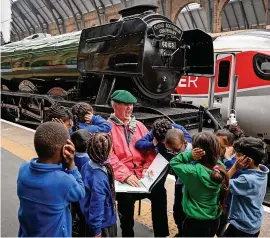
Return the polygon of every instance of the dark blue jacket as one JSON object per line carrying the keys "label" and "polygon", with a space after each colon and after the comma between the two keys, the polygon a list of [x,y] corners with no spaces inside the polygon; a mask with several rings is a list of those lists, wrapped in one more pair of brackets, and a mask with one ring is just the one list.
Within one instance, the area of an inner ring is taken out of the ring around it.
{"label": "dark blue jacket", "polygon": [[62,164],[50,164],[36,163],[37,159],[33,159],[29,162],[23,164],[20,168],[17,183],[17,192],[20,202],[18,214],[20,225],[18,237],[71,237],[72,233],[72,223],[71,214],[68,205],[72,202],[77,202],[85,196],[84,186],[79,172],[76,167],[72,170],[62,171]]}
{"label": "dark blue jacket", "polygon": [[[88,124],[80,122],[78,123],[79,125],[79,129],[85,129],[89,131],[89,132],[93,134],[93,133],[100,132],[109,133],[111,131],[112,127],[110,123],[105,120],[105,119],[98,115],[93,115],[91,122],[91,124]],[[70,132],[71,135],[73,132],[71,127]]]}
{"label": "dark blue jacket", "polygon": [[[168,151],[163,143],[158,143],[156,147],[154,146],[153,141],[154,137],[152,131],[151,131],[135,143],[135,148],[142,151],[147,151],[151,149],[155,148],[156,152],[162,154],[168,161],[176,155],[174,155],[166,152]],[[192,137],[183,126],[177,124],[173,124],[172,127],[178,129],[182,130],[185,136],[186,141],[190,143],[192,142]]]}
{"label": "dark blue jacket", "polygon": [[106,168],[97,164],[90,160],[82,168],[81,172],[83,180],[85,187],[86,195],[80,202],[81,210],[85,218],[86,222],[92,229],[95,235],[101,234],[101,229],[108,227],[116,223],[117,218],[114,204],[107,174]]}
{"label": "dark blue jacket", "polygon": [[77,167],[79,171],[80,172],[81,172],[81,168],[82,168],[84,164],[90,160],[89,156],[86,152],[82,153],[78,152],[75,152],[74,160],[75,164]]}

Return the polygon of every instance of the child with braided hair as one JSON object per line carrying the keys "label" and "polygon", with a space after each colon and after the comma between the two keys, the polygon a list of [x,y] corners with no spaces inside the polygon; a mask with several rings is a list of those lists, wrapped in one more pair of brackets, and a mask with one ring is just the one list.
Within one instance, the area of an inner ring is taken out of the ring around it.
{"label": "child with braided hair", "polygon": [[72,114],[69,110],[57,103],[54,103],[49,109],[45,117],[45,121],[53,121],[64,125],[68,130],[70,133],[73,122],[73,118]]}
{"label": "child with braided hair", "polygon": [[73,119],[74,125],[72,128],[72,132],[76,131],[80,129],[85,129],[89,131],[90,133],[103,132],[108,133],[110,132],[112,127],[109,122],[108,123],[105,119],[98,115],[94,115],[92,106],[87,103],[83,102],[78,102],[80,103],[75,104],[72,108]]}
{"label": "child with braided hair", "polygon": [[86,196],[80,202],[80,206],[86,222],[85,237],[117,237],[117,227],[116,223],[117,219],[115,207],[115,197],[114,176],[113,169],[108,160],[110,154],[112,150],[112,140],[110,135],[105,133],[94,133],[89,139],[87,147],[87,152],[91,160],[82,167],[81,172],[86,192]]}

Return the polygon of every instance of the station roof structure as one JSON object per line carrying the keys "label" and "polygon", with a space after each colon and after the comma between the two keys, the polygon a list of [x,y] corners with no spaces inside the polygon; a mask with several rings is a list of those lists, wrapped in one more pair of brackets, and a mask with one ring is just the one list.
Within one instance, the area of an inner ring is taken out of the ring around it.
{"label": "station roof structure", "polygon": [[101,16],[104,16],[105,12],[105,8],[109,6],[113,6],[121,3],[125,5],[127,0],[16,0],[11,0],[12,17],[11,28],[12,28],[11,33],[13,35],[20,36],[24,32],[28,32],[30,35],[36,33],[46,32],[46,30],[51,23],[55,23],[59,34],[63,33],[65,32],[60,31],[65,19],[73,18],[75,22],[76,30],[80,30],[79,22],[82,18],[85,13],[95,12],[99,23],[101,24],[102,21]]}
{"label": "station roof structure", "polygon": [[[265,20],[266,8],[264,0],[231,0],[225,7],[222,13],[222,31],[228,31],[248,29],[257,28],[265,25]],[[185,30],[198,28],[210,33],[209,24],[209,17],[207,11],[195,2],[184,7],[178,16],[176,24],[184,30]]]}
{"label": "station roof structure", "polygon": [[[11,28],[11,38],[13,39],[20,40],[30,35],[37,33],[47,33],[48,27],[52,24],[56,25],[55,34],[62,34],[71,31],[64,30],[65,26],[64,22],[71,18],[75,26],[73,31],[79,30],[85,27],[90,27],[81,23],[84,19],[84,15],[88,13],[93,13],[97,19],[97,24],[102,24],[103,20],[107,13],[106,9],[109,7],[114,8],[114,6],[121,4],[121,6],[126,7],[132,1],[142,1],[140,0],[10,0],[11,2],[12,15]],[[240,30],[244,29],[257,28],[260,26],[265,24],[265,17],[266,7],[263,0],[231,0],[225,7],[222,13],[222,31]],[[209,13],[198,4],[195,2],[184,7],[179,14],[176,23],[178,26],[184,30],[199,28],[207,32],[210,32]],[[160,12],[164,15],[164,2],[167,0],[160,0],[161,6]],[[145,4],[153,2],[153,0],[144,0],[143,3]]]}

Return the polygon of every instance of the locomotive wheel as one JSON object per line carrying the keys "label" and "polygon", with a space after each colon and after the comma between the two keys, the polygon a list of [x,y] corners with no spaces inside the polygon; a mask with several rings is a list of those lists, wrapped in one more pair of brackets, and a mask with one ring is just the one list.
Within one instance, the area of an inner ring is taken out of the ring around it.
{"label": "locomotive wheel", "polygon": [[57,87],[53,87],[55,88],[51,88],[47,93],[49,95],[57,97],[57,98],[62,99],[66,98],[68,94],[67,91],[66,92],[63,88]]}
{"label": "locomotive wheel", "polygon": [[34,93],[38,93],[38,89],[37,88],[31,81],[27,80],[23,80],[19,85],[19,91],[26,92]]}
{"label": "locomotive wheel", "polygon": [[[3,108],[3,114],[5,118],[9,121],[13,122],[17,122],[16,121],[18,117],[18,111],[16,109],[10,108]],[[8,99],[4,102],[7,104],[8,104],[12,105],[17,106],[17,105],[14,99],[12,98],[6,98]]]}
{"label": "locomotive wheel", "polygon": [[1,89],[5,91],[10,91],[8,87],[4,84],[2,86],[1,84]]}
{"label": "locomotive wheel", "polygon": [[[10,121],[12,122],[16,122],[16,118],[18,118],[18,111],[16,109],[10,108],[2,108],[2,112],[4,117],[5,118]],[[13,98],[2,96],[2,103],[13,105],[15,106],[16,104],[15,100]],[[1,87],[2,90],[6,91],[10,91],[8,87],[4,84],[2,84]]]}

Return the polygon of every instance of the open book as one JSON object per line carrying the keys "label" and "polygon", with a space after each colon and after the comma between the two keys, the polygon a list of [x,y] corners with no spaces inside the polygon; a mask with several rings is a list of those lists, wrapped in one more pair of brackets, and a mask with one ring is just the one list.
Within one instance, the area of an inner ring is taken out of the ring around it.
{"label": "open book", "polygon": [[167,171],[168,166],[169,162],[160,154],[158,154],[155,158],[150,166],[147,170],[145,174],[145,177],[139,180],[139,181],[141,185],[140,187],[134,187],[127,184],[116,181],[115,182],[115,187],[116,193],[124,193],[122,192],[131,193],[150,193],[152,189],[155,185],[164,175]]}

